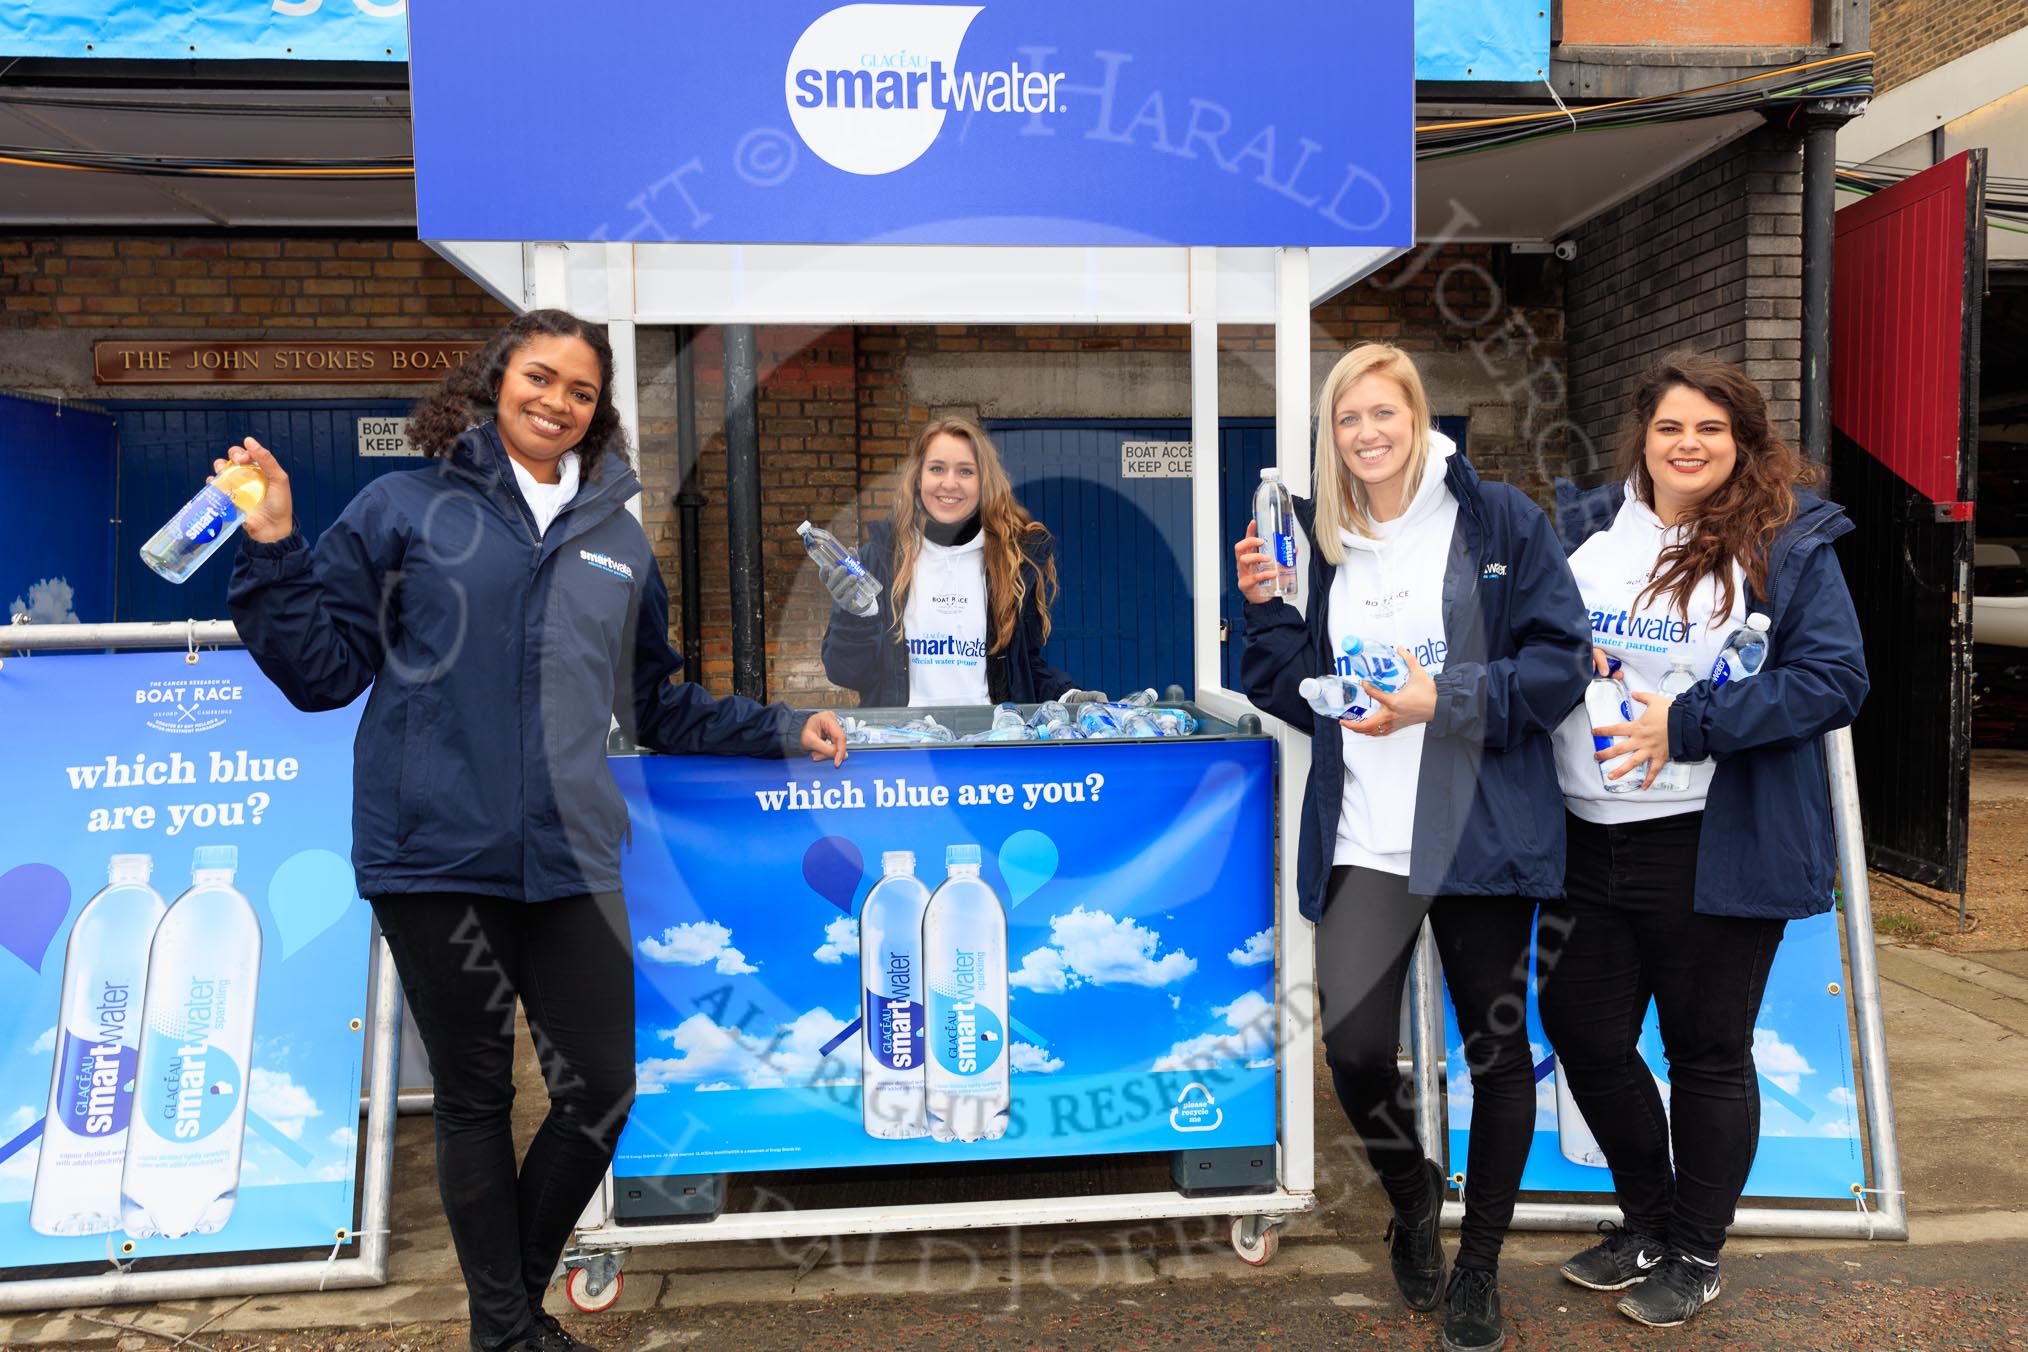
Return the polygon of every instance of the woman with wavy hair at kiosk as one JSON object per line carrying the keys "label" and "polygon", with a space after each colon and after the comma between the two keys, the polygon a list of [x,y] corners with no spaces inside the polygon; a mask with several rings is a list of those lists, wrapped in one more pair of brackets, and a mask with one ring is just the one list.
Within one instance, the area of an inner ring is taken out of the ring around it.
{"label": "woman with wavy hair at kiosk", "polygon": [[[1625,1222],[1561,1266],[1567,1280],[1595,1290],[1627,1290],[1617,1309],[1646,1326],[1678,1326],[1720,1293],[1719,1254],[1755,1155],[1760,1125],[1753,1029],[1785,923],[1832,907],[1836,849],[1821,737],[1854,718],[1868,688],[1859,625],[1832,542],[1852,528],[1842,510],[1806,489],[1815,472],[1772,426],[1763,392],[1734,364],[1690,352],[1668,356],[1639,385],[1619,465],[1621,480],[1572,504],[1565,535],[1582,539],[1570,560],[1590,615],[1596,672],[1618,661],[1636,717],[1595,726],[1581,707],[1557,729],[1558,769],[1568,810],[1567,899],[1543,904],[1538,941],[1540,1013],[1570,1091],[1605,1155]],[[1652,998],[1672,1086],[1668,1112],[1636,1044]]]}
{"label": "woman with wavy hair at kiosk", "polygon": [[[1497,1263],[1533,1135],[1535,1088],[1524,1014],[1535,906],[1562,894],[1563,832],[1549,732],[1580,697],[1584,684],[1585,618],[1561,548],[1543,512],[1515,487],[1482,481],[1453,442],[1436,430],[1415,364],[1396,347],[1366,343],[1344,354],[1324,383],[1318,404],[1314,502],[1297,499],[1297,514],[1311,541],[1307,615],[1273,593],[1276,564],[1253,529],[1234,547],[1245,604],[1244,690],[1256,705],[1311,736],[1312,762],[1301,814],[1296,869],[1301,912],[1316,924],[1316,964],[1326,1056],[1338,1096],[1394,1209],[1386,1236],[1393,1276],[1411,1309],[1445,1308],[1442,1341],[1448,1352],[1492,1352],[1506,1340],[1497,1291]],[[1463,1037],[1474,1098],[1460,1246],[1448,1287],[1439,1230],[1443,1175],[1418,1142],[1412,1093],[1395,1068],[1405,977],[1423,920],[1429,919]],[[1345,645],[1354,639],[1406,679],[1393,691],[1366,684],[1361,718],[1314,710],[1299,684],[1322,673],[1360,674]]]}

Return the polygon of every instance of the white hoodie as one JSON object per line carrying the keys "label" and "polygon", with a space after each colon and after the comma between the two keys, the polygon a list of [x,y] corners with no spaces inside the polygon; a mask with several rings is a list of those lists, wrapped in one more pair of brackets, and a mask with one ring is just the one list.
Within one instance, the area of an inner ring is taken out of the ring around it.
{"label": "white hoodie", "polygon": [[[1459,505],[1446,484],[1446,463],[1456,450],[1452,440],[1432,429],[1426,467],[1414,499],[1400,518],[1376,525],[1377,539],[1341,532],[1347,559],[1337,567],[1329,592],[1328,633],[1339,672],[1350,674],[1341,644],[1347,634],[1356,634],[1371,648],[1409,647],[1432,677],[1443,669],[1447,646],[1442,613],[1443,581]],[[1345,775],[1333,865],[1356,865],[1407,877],[1425,725],[1418,724],[1379,738],[1341,728]]]}
{"label": "white hoodie", "polygon": [[926,538],[922,540],[904,614],[904,636],[909,657],[909,702],[912,707],[987,704],[986,650],[988,639],[988,600],[984,557],[985,533],[980,531],[964,544],[946,547]]}

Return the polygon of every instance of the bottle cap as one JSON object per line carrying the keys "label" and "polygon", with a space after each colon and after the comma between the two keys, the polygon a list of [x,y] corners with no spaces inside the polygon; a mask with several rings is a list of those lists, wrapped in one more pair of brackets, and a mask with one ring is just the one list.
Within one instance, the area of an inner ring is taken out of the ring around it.
{"label": "bottle cap", "polygon": [[1770,617],[1764,613],[1752,613],[1747,620],[1747,627],[1756,631],[1765,632],[1770,628],[1771,622]]}
{"label": "bottle cap", "polygon": [[1317,677],[1306,677],[1299,682],[1298,691],[1306,699],[1313,698],[1321,688],[1321,683]]}
{"label": "bottle cap", "polygon": [[152,871],[152,856],[144,853],[128,853],[110,855],[108,866],[108,881],[147,881]]}
{"label": "bottle cap", "polygon": [[805,519],[796,529],[799,536],[808,534],[814,529],[813,524],[809,521]]}
{"label": "bottle cap", "polygon": [[212,845],[197,848],[194,853],[193,872],[222,870],[235,871],[237,866],[237,847],[233,845]]}
{"label": "bottle cap", "polygon": [[1278,480],[1281,478],[1281,473],[1278,467],[1271,466],[1261,469],[1260,476],[1263,481]]}
{"label": "bottle cap", "polygon": [[1341,641],[1340,648],[1346,655],[1355,655],[1363,649],[1363,640],[1357,635],[1348,635]]}
{"label": "bottle cap", "polygon": [[1617,677],[1624,666],[1621,658],[1609,656],[1607,660],[1607,673],[1609,677]]}
{"label": "bottle cap", "polygon": [[911,851],[888,851],[881,854],[883,875],[888,876],[913,873],[915,857]]}
{"label": "bottle cap", "polygon": [[948,869],[963,866],[980,866],[982,857],[980,846],[974,844],[953,844],[946,848],[946,863]]}

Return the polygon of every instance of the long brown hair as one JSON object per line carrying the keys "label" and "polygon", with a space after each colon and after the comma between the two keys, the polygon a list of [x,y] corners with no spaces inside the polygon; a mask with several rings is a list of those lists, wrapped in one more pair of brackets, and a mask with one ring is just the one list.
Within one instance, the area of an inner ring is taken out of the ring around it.
{"label": "long brown hair", "polygon": [[[939,435],[950,434],[966,440],[974,449],[979,479],[979,525],[983,535],[989,618],[989,653],[1001,653],[1011,641],[1020,609],[1029,588],[1028,572],[1038,568],[1027,560],[1025,547],[1032,536],[1038,545],[1048,543],[1048,531],[1017,502],[996,448],[983,428],[966,418],[935,419],[918,431],[900,471],[895,504],[890,516],[892,557],[891,604],[895,634],[902,634],[908,593],[922,542],[921,475],[928,448]],[[1046,642],[1051,628],[1049,611],[1060,591],[1053,556],[1046,553],[1036,580],[1041,637]]]}
{"label": "long brown hair", "polygon": [[1755,595],[1767,596],[1769,557],[1774,538],[1797,514],[1795,487],[1815,482],[1819,472],[1772,427],[1764,392],[1740,367],[1722,359],[1685,350],[1665,356],[1645,374],[1635,394],[1635,408],[1620,455],[1620,469],[1644,504],[1654,507],[1654,487],[1645,456],[1648,429],[1663,398],[1674,388],[1691,388],[1727,411],[1738,456],[1731,474],[1708,498],[1685,512],[1679,521],[1688,527],[1683,539],[1662,549],[1655,576],[1636,604],[1638,609],[1663,596],[1686,618],[1692,592],[1707,575],[1717,578],[1720,613],[1729,613],[1736,600],[1732,565],[1742,567]]}

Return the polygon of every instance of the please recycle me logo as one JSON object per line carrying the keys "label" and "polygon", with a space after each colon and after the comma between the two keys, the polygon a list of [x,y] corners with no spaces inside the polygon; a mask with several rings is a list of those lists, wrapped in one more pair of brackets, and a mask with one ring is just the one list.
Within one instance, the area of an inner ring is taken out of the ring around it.
{"label": "please recycle me logo", "polygon": [[1176,1106],[1171,1109],[1170,1118],[1172,1129],[1181,1132],[1214,1131],[1222,1122],[1222,1110],[1216,1106],[1216,1100],[1207,1087],[1197,1082],[1190,1082],[1179,1094]]}

